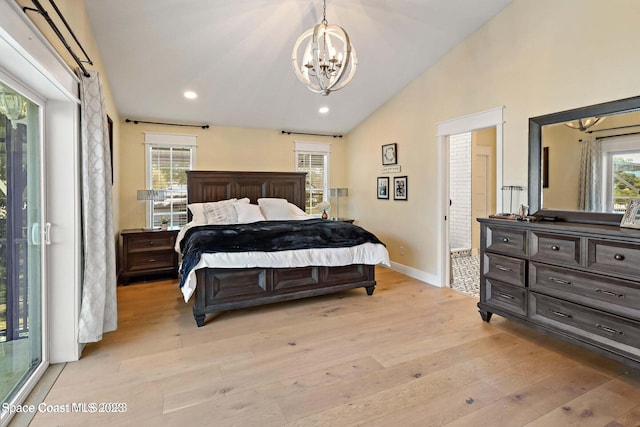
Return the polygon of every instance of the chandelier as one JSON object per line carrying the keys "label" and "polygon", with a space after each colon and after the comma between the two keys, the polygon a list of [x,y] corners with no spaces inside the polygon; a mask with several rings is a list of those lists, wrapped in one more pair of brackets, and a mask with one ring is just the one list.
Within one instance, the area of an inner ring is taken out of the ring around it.
{"label": "chandelier", "polygon": [[16,130],[18,122],[26,117],[27,111],[27,103],[25,98],[18,94],[14,93],[8,93],[0,90],[0,113],[4,114],[12,123],[12,128]]}
{"label": "chandelier", "polygon": [[566,122],[565,125],[571,128],[580,130],[581,131],[585,131],[591,127],[601,122],[605,118],[601,117],[591,117],[589,118],[584,118],[569,122]]}
{"label": "chandelier", "polygon": [[312,91],[327,96],[330,92],[339,90],[348,84],[354,76],[357,63],[356,53],[345,30],[338,25],[329,25],[326,19],[326,0],[324,2],[323,19],[321,23],[303,33],[297,40],[294,46],[291,61],[297,77]]}

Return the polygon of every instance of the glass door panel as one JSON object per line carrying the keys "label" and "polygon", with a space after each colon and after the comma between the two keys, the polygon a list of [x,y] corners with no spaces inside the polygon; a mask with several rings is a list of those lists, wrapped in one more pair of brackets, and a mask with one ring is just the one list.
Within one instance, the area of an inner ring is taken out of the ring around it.
{"label": "glass door panel", "polygon": [[13,403],[27,382],[32,381],[32,376],[45,360],[43,356],[42,305],[42,254],[41,237],[42,212],[40,118],[40,107],[0,80],[0,398],[3,403]]}

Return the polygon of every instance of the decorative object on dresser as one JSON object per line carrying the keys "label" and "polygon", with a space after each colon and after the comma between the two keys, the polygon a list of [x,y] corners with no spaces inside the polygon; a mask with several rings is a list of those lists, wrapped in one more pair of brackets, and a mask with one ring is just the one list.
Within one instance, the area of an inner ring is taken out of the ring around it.
{"label": "decorative object on dresser", "polygon": [[163,275],[178,278],[178,255],[174,249],[178,230],[161,230],[127,229],[121,231],[122,248],[121,253],[121,271],[119,275],[119,283],[127,284],[134,278],[144,278],[155,277]]}
{"label": "decorative object on dresser", "polygon": [[627,203],[626,210],[621,221],[620,226],[628,228],[640,228],[640,198],[630,198]]}
{"label": "decorative object on dresser", "polygon": [[322,211],[321,217],[324,219],[328,219],[328,217],[327,210],[330,209],[330,203],[324,201],[319,203],[314,207],[318,210],[321,211]]}

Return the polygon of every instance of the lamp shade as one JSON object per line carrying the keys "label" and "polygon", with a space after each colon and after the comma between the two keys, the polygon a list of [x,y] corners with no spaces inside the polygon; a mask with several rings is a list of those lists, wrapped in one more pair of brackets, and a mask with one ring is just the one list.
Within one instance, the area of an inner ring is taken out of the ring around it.
{"label": "lamp shade", "polygon": [[164,190],[137,190],[137,200],[144,200],[161,201],[167,199],[167,192]]}
{"label": "lamp shade", "polygon": [[347,197],[348,195],[348,189],[346,188],[331,188],[329,191],[329,196],[332,197]]}

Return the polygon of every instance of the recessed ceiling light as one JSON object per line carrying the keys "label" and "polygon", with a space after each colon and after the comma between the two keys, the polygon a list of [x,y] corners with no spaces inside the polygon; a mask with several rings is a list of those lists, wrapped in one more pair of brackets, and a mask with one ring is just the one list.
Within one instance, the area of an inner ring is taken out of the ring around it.
{"label": "recessed ceiling light", "polygon": [[319,108],[319,113],[323,114],[327,114],[329,111],[329,107],[325,106]]}
{"label": "recessed ceiling light", "polygon": [[185,92],[184,93],[184,97],[188,99],[195,99],[197,98],[197,94],[195,92],[191,91],[187,91]]}

